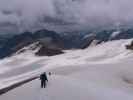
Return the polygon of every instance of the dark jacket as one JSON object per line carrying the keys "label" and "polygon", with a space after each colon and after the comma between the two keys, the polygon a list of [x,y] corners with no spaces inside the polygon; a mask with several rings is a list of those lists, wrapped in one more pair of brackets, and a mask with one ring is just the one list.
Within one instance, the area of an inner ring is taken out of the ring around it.
{"label": "dark jacket", "polygon": [[48,81],[46,73],[44,73],[40,75],[40,79],[44,81]]}

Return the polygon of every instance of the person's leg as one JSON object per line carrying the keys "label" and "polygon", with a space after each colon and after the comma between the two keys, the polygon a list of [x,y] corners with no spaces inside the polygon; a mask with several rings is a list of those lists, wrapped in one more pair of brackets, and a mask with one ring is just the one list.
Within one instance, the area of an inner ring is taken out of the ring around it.
{"label": "person's leg", "polygon": [[46,81],[44,81],[43,86],[45,89],[46,85]]}
{"label": "person's leg", "polygon": [[43,84],[44,84],[42,79],[41,82],[41,88],[43,88]]}

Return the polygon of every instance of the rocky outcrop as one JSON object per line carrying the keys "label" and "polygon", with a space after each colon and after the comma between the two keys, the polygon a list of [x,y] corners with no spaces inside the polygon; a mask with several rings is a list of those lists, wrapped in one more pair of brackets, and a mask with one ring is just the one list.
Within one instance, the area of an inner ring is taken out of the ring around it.
{"label": "rocky outcrop", "polygon": [[132,44],[126,45],[126,49],[128,49],[133,50],[133,41],[130,43]]}
{"label": "rocky outcrop", "polygon": [[35,54],[38,56],[52,56],[62,54],[63,52],[61,49],[57,48],[51,48],[44,46],[42,46]]}

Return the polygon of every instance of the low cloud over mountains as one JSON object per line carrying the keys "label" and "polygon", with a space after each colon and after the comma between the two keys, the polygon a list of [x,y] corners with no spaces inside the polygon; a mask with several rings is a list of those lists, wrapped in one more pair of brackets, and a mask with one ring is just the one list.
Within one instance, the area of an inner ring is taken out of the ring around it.
{"label": "low cloud over mountains", "polygon": [[108,26],[131,25],[132,25],[133,21],[133,9],[132,4],[133,6],[133,1],[131,0],[0,0],[0,32],[15,32],[29,30],[34,30],[44,28],[46,28],[58,31],[63,31],[84,30],[89,28],[87,27],[91,28]]}

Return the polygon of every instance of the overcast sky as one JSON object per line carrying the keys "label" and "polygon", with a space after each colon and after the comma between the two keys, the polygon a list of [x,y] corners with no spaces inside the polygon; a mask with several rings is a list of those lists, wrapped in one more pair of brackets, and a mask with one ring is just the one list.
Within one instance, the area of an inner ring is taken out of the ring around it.
{"label": "overcast sky", "polygon": [[29,30],[34,30],[38,29],[45,28],[53,29],[59,31],[69,31],[74,30],[87,29],[93,27],[104,26],[111,25],[115,25],[117,26],[121,24],[132,24],[133,22],[133,0],[0,0],[0,32],[20,31]]}

